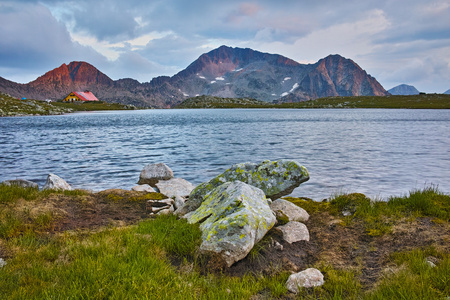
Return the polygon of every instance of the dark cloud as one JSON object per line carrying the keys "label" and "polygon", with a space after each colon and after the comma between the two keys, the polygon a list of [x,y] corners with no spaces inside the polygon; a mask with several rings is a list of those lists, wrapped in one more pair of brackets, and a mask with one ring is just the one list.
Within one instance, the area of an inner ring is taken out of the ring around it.
{"label": "dark cloud", "polygon": [[[49,70],[71,60],[88,60],[98,62],[104,61],[104,57],[88,47],[84,47],[72,41],[69,33],[64,25],[56,20],[47,8],[39,4],[13,4],[8,3],[0,5],[0,44],[0,71],[7,70],[13,74],[17,75],[20,69],[24,69],[22,77],[25,79],[18,81],[23,82],[35,79],[34,74],[40,75]],[[9,79],[7,75],[0,74]]]}
{"label": "dark cloud", "polygon": [[[388,0],[371,1],[349,0],[344,1],[328,0],[280,0],[237,0],[221,1],[199,0],[130,0],[126,1],[112,0],[17,0],[0,4],[0,76],[7,75],[12,69],[37,70],[54,68],[64,62],[75,60],[86,60],[108,73],[112,78],[133,77],[142,81],[149,81],[151,76],[171,75],[184,68],[203,53],[223,44],[231,46],[243,46],[267,52],[278,53],[299,61],[313,62],[330,53],[338,53],[353,59],[388,87],[397,82],[419,85],[441,86],[444,90],[448,89],[450,59],[447,53],[450,48],[450,4],[448,0],[425,1],[421,0],[396,1]],[[135,40],[148,36],[145,42]]]}

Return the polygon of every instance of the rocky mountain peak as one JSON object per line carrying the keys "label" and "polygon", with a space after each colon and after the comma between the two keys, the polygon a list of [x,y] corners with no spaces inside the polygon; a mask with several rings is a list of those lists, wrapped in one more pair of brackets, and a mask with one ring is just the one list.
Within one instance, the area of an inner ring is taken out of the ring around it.
{"label": "rocky mountain peak", "polygon": [[388,90],[389,93],[393,95],[418,95],[420,92],[413,86],[405,84],[401,84]]}
{"label": "rocky mountain peak", "polygon": [[149,82],[143,83],[130,79],[112,80],[106,75],[87,62],[77,61],[62,65],[25,85],[0,80],[0,88],[5,92],[22,97],[41,99],[60,99],[72,91],[89,89],[101,100],[141,106],[173,107],[187,98],[203,95],[207,95],[228,98],[251,98],[263,101],[293,102],[332,96],[387,95],[383,87],[352,60],[338,55],[330,55],[313,64],[302,64],[281,55],[261,52],[247,48],[237,48],[222,46],[202,55],[185,69],[171,77],[167,76],[156,77]]}

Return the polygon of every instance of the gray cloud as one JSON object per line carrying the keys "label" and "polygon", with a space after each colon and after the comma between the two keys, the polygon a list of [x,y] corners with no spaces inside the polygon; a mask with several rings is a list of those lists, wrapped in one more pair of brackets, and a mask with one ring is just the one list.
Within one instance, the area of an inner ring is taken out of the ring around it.
{"label": "gray cloud", "polygon": [[[109,0],[92,1],[88,0],[17,0],[13,2],[0,3],[0,75],[7,78],[10,73],[16,77],[22,72],[48,70],[73,60],[86,60],[93,64],[113,78],[133,77],[141,81],[149,81],[153,75],[171,75],[184,68],[203,53],[223,44],[248,47],[267,52],[278,53],[299,61],[313,62],[330,53],[337,53],[353,59],[379,80],[387,89],[398,83],[412,84],[424,91],[440,91],[450,88],[449,78],[450,22],[450,4],[448,0],[424,1],[420,0],[396,1],[387,0],[371,1],[348,0],[344,1],[328,0],[290,0],[274,1],[270,0],[226,1],[194,0],[131,0],[127,1]],[[148,36],[148,43],[133,41]]]}

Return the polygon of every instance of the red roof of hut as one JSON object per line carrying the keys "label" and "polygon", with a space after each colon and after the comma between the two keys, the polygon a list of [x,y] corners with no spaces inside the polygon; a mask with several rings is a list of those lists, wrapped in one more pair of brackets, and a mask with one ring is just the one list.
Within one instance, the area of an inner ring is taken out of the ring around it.
{"label": "red roof of hut", "polygon": [[95,95],[91,92],[87,90],[83,92],[73,92],[80,100],[85,101],[99,101]]}

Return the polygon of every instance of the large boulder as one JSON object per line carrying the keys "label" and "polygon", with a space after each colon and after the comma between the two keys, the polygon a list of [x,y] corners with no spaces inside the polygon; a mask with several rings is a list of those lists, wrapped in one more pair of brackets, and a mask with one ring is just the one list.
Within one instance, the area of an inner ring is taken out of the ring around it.
{"label": "large boulder", "polygon": [[25,188],[32,188],[37,189],[39,188],[37,183],[28,180],[22,179],[15,179],[13,180],[7,180],[2,182],[2,184],[9,186],[17,186]]}
{"label": "large boulder", "polygon": [[302,183],[309,180],[309,174],[306,168],[293,160],[286,160],[272,161],[266,160],[259,164],[249,163],[242,163],[234,165],[223,173],[212,179],[208,182],[200,184],[191,193],[188,200],[183,207],[177,210],[176,214],[183,215],[197,209],[201,204],[205,196],[215,188],[226,182],[240,181],[256,187],[262,190],[268,198],[273,200],[289,194]]}
{"label": "large boulder", "polygon": [[152,186],[155,186],[156,182],[157,184],[159,180],[168,180],[172,178],[173,178],[173,172],[166,164],[162,163],[159,163],[155,164],[150,164],[144,167],[145,168],[141,171],[139,179],[138,184],[142,185],[143,184],[148,184]]}
{"label": "large boulder", "polygon": [[186,180],[181,178],[170,178],[172,179],[161,181],[159,181],[156,185],[156,186],[159,190],[159,192],[171,198],[175,198],[177,196],[181,197],[185,197],[189,196],[189,195],[195,187],[195,186]]}
{"label": "large boulder", "polygon": [[299,292],[299,288],[307,288],[320,286],[324,284],[324,277],[322,273],[317,269],[313,268],[309,268],[301,272],[290,275],[286,283],[286,286],[289,291],[296,294]]}
{"label": "large boulder", "polygon": [[72,188],[65,180],[58,176],[50,173],[47,178],[47,180],[44,186],[43,185],[43,190],[49,189],[58,190],[72,190]]}
{"label": "large boulder", "polygon": [[188,223],[201,223],[200,228],[202,231],[202,243],[199,250],[204,253],[212,253],[217,256],[229,267],[235,262],[244,258],[258,241],[262,239],[267,232],[272,228],[276,221],[275,217],[269,206],[264,193],[261,189],[251,186],[240,181],[228,182],[216,188],[207,195],[199,208],[193,212],[189,214]]}
{"label": "large boulder", "polygon": [[277,199],[270,204],[270,207],[275,214],[279,223],[286,223],[290,221],[306,222],[309,218],[309,214],[302,208],[286,200],[282,199]]}

